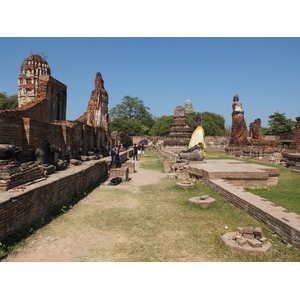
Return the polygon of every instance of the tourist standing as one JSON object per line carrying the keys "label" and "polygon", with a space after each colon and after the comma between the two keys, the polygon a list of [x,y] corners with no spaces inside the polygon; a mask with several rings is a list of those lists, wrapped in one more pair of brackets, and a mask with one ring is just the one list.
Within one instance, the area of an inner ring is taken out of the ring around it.
{"label": "tourist standing", "polygon": [[138,148],[136,144],[134,144],[133,151],[133,160],[136,160],[134,159],[138,160]]}
{"label": "tourist standing", "polygon": [[121,167],[121,160],[119,154],[120,150],[120,146],[117,146],[116,149],[116,156],[115,157],[116,167]]}
{"label": "tourist standing", "polygon": [[116,168],[116,146],[114,145],[111,149],[111,163],[110,167],[112,168]]}
{"label": "tourist standing", "polygon": [[145,147],[144,144],[142,144],[141,149],[141,155],[144,156]]}

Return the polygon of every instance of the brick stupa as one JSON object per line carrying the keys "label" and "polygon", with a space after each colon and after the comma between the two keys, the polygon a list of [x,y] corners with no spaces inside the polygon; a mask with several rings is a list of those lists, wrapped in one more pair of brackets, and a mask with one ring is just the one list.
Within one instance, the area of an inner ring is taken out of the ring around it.
{"label": "brick stupa", "polygon": [[178,106],[175,108],[174,115],[174,120],[171,126],[171,128],[166,140],[164,144],[168,146],[188,146],[192,133],[192,131],[186,120],[185,110],[183,106]]}

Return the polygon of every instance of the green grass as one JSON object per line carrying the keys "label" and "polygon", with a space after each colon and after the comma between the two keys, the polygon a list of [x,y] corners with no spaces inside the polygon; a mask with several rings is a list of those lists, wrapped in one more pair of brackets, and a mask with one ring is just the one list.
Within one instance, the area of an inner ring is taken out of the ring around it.
{"label": "green grass", "polygon": [[142,157],[142,161],[140,166],[145,169],[155,170],[157,171],[164,172],[164,166],[162,162],[158,160],[158,156],[155,153],[151,152],[145,152],[146,155]]}
{"label": "green grass", "polygon": [[[259,222],[235,206],[204,184],[199,181],[194,182],[194,189],[182,189],[176,185],[178,180],[165,177],[157,184],[141,186],[138,194],[120,185],[118,189],[110,188],[96,188],[84,199],[67,212],[51,222],[51,226],[43,228],[43,239],[48,236],[55,236],[61,244],[67,241],[72,261],[152,262],[291,262],[300,261],[300,251],[293,246],[287,245],[264,224]],[[245,226],[262,227],[263,235],[272,241],[272,253],[264,254],[256,254],[233,252],[223,244],[220,238],[223,234]],[[216,203],[209,207],[201,207],[189,204],[187,199],[206,194],[216,199]],[[145,168],[161,170],[161,164],[153,153],[147,153],[141,162]]]}
{"label": "green grass", "polygon": [[[55,236],[63,239],[73,240],[72,261],[78,261],[149,262],[227,262],[300,261],[300,251],[294,247],[287,247],[278,236],[273,236],[267,226],[259,222],[237,208],[206,185],[196,181],[193,189],[185,190],[176,185],[177,179],[165,178],[158,184],[142,186],[139,193],[133,193],[120,189],[96,189],[89,195],[90,199],[53,221],[51,227],[43,231],[43,236]],[[240,226],[258,226],[262,228],[264,236],[270,239],[272,244],[272,252],[268,254],[235,253],[225,246],[220,238],[225,232],[234,231]],[[202,194],[208,194],[216,199],[216,203],[212,206],[204,208],[188,204],[188,199]]]}
{"label": "green grass", "polygon": [[249,189],[251,193],[255,194],[267,199],[272,202],[277,206],[281,206],[285,208],[290,212],[294,212],[300,215],[300,174],[293,172],[289,169],[279,166],[274,166],[280,169],[279,181],[277,186],[271,186],[265,189]]}

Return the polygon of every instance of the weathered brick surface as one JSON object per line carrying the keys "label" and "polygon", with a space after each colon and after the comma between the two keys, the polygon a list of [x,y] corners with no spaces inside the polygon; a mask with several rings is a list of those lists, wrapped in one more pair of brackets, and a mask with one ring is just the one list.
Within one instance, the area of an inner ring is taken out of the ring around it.
{"label": "weathered brick surface", "polygon": [[119,177],[121,177],[123,181],[127,181],[129,178],[129,168],[125,166],[124,166],[120,168],[113,168],[109,170],[109,172],[110,178]]}
{"label": "weathered brick surface", "polygon": [[292,130],[294,137],[291,145],[290,148],[294,150],[299,152],[300,150],[300,117],[296,117],[296,123],[293,129]]}
{"label": "weathered brick surface", "polygon": [[126,161],[124,164],[124,166],[128,167],[130,173],[134,173],[136,171],[135,168],[135,162],[133,161]]}
{"label": "weathered brick surface", "polygon": [[23,149],[26,152],[30,152],[34,159],[34,152],[37,148],[41,148],[49,157],[49,151],[48,140],[49,140],[63,150],[61,159],[65,159],[67,152],[67,147],[71,147],[72,153],[78,153],[80,149],[84,154],[94,148],[94,139],[93,128],[78,121],[61,121],[53,123],[43,123],[34,119],[26,118],[20,118],[16,116],[14,111],[2,111],[0,114],[0,144],[12,144]]}
{"label": "weathered brick surface", "polygon": [[77,191],[87,188],[92,182],[96,182],[103,175],[107,174],[107,165],[105,161],[88,161],[79,166],[69,168],[63,171],[57,172],[49,176],[47,180],[32,184],[23,191],[9,192],[0,192],[0,240],[17,230],[44,216],[56,205],[64,205],[70,203],[70,202]]}

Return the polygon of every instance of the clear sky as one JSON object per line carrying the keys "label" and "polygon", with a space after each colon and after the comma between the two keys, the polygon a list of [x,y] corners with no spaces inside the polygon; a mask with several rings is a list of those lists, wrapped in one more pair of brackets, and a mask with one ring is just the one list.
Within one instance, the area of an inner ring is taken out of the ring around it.
{"label": "clear sky", "polygon": [[300,113],[300,38],[253,37],[80,37],[0,37],[0,60],[0,92],[6,92],[10,95],[18,93],[18,77],[23,60],[33,53],[44,52],[54,78],[67,85],[67,119],[74,120],[85,112],[93,88],[96,72],[101,72],[109,98],[109,109],[121,102],[125,95],[141,98],[153,116],[172,115],[176,106],[181,105],[189,98],[192,102],[195,110],[212,112],[224,116],[227,125],[231,125],[232,100],[234,94],[239,94],[244,109],[247,126],[257,118],[261,118],[263,127],[268,126],[269,115],[277,111],[294,120]]}

